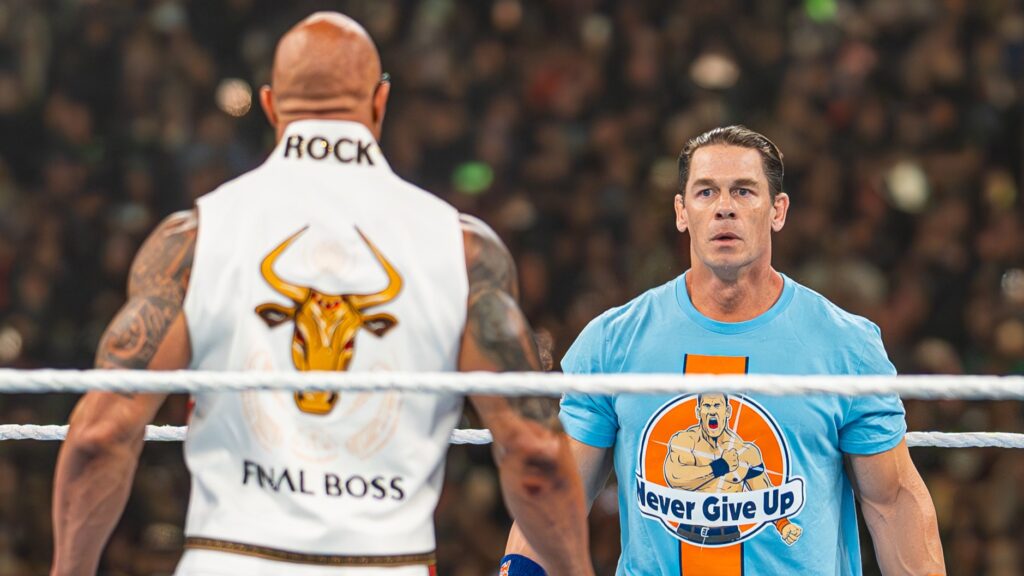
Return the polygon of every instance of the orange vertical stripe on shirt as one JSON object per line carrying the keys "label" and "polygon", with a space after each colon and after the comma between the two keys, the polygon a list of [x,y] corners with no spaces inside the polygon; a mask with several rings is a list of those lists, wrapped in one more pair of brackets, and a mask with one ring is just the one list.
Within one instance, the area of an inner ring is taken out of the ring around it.
{"label": "orange vertical stripe on shirt", "polygon": [[[717,548],[706,547],[680,542],[680,559],[681,575],[690,576],[743,576],[743,544]],[[747,371],[748,357],[735,357],[692,355],[687,354],[685,361],[685,374],[745,374]]]}

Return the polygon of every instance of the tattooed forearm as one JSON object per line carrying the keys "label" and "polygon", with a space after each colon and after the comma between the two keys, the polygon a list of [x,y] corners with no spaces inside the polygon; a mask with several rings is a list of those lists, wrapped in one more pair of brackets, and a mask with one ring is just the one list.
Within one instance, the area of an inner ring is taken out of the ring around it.
{"label": "tattooed forearm", "polygon": [[194,211],[171,215],[157,228],[141,248],[132,266],[128,289],[128,300],[116,316],[101,339],[96,359],[96,367],[107,369],[142,369],[147,368],[176,318],[180,315],[192,265],[197,228]]}

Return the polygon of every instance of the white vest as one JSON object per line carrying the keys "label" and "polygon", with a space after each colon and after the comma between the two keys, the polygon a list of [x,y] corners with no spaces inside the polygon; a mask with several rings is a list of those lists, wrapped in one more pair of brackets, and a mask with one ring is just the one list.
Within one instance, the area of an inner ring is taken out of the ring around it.
{"label": "white vest", "polygon": [[[244,370],[455,371],[465,319],[468,288],[461,229],[456,209],[393,174],[368,129],[352,122],[306,120],[292,123],[266,163],[198,200],[199,227],[193,268],[184,307],[192,345],[193,370]],[[214,540],[238,543],[242,552],[268,548],[310,555],[415,555],[434,551],[433,516],[440,492],[449,436],[460,414],[462,398],[427,394],[341,393],[337,395],[276,393],[197,394],[184,454],[192,476],[192,491],[185,534],[195,541]]]}

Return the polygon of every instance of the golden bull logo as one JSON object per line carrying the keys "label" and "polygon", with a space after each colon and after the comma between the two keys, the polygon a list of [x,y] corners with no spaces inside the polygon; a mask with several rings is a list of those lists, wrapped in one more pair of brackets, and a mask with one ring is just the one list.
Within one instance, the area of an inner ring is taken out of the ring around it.
{"label": "golden bull logo", "polygon": [[[279,277],[274,270],[275,260],[309,227],[304,227],[281,243],[263,259],[260,270],[263,277],[275,291],[292,301],[291,307],[269,302],[256,307],[255,312],[272,328],[290,320],[294,323],[291,351],[294,365],[299,371],[345,371],[353,357],[355,335],[360,328],[364,328],[380,338],[399,322],[395,317],[386,313],[365,313],[367,309],[393,301],[402,288],[402,279],[391,264],[357,226],[356,230],[387,274],[388,284],[382,291],[364,294],[327,294],[308,287],[294,284]],[[299,392],[294,395],[298,407],[306,413],[325,414],[331,411],[338,398],[336,392]]]}

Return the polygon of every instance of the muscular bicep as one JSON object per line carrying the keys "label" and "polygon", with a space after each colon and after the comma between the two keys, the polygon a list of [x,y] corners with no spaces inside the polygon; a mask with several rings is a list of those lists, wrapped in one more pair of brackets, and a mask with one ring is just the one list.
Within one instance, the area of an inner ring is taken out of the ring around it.
{"label": "muscular bicep", "polygon": [[681,432],[674,435],[669,441],[669,449],[664,462],[663,468],[666,481],[670,487],[689,490],[695,490],[714,477],[713,469],[709,466],[699,464],[694,453],[693,439],[686,432]]}
{"label": "muscular bicep", "polygon": [[190,357],[187,329],[183,312],[183,304],[192,265],[197,229],[196,214],[192,211],[173,214],[163,221],[145,242],[133,262],[129,280],[127,301],[109,325],[101,339],[96,357],[96,367],[106,369],[175,369],[187,367]]}
{"label": "muscular bicep", "polygon": [[692,438],[686,437],[683,432],[678,432],[670,438],[668,449],[667,460],[679,465],[696,465],[696,459],[694,453],[694,447]]}
{"label": "muscular bicep", "polygon": [[493,231],[478,219],[463,216],[462,221],[468,284],[467,319],[463,335],[459,364],[460,370],[513,371],[539,370],[540,361],[532,331],[518,304],[518,290],[515,266],[511,255]]}
{"label": "muscular bicep", "polygon": [[[187,367],[190,359],[190,348],[182,307],[192,264],[197,229],[195,213],[190,211],[174,214],[163,221],[141,247],[131,267],[127,300],[107,328],[100,342],[96,357],[96,367],[103,369],[175,369]],[[93,450],[120,443],[134,444],[140,450],[144,430],[164,401],[166,394],[123,394],[95,391],[87,394],[79,401],[71,417],[70,441]]]}
{"label": "muscular bicep", "polygon": [[517,304],[507,292],[491,288],[481,290],[471,296],[468,304],[467,321],[463,335],[459,359],[459,370],[464,371],[534,371],[540,369],[539,355],[528,323]]}
{"label": "muscular bicep", "polygon": [[[532,329],[518,305],[515,266],[510,254],[496,234],[482,222],[474,218],[464,216],[462,220],[468,283],[467,318],[462,340],[459,361],[459,371],[539,371],[541,364]],[[558,406],[555,398],[477,396],[470,399],[486,425],[499,436],[503,428],[501,424],[511,417],[518,416],[539,422],[550,428],[559,428],[557,417]]]}

